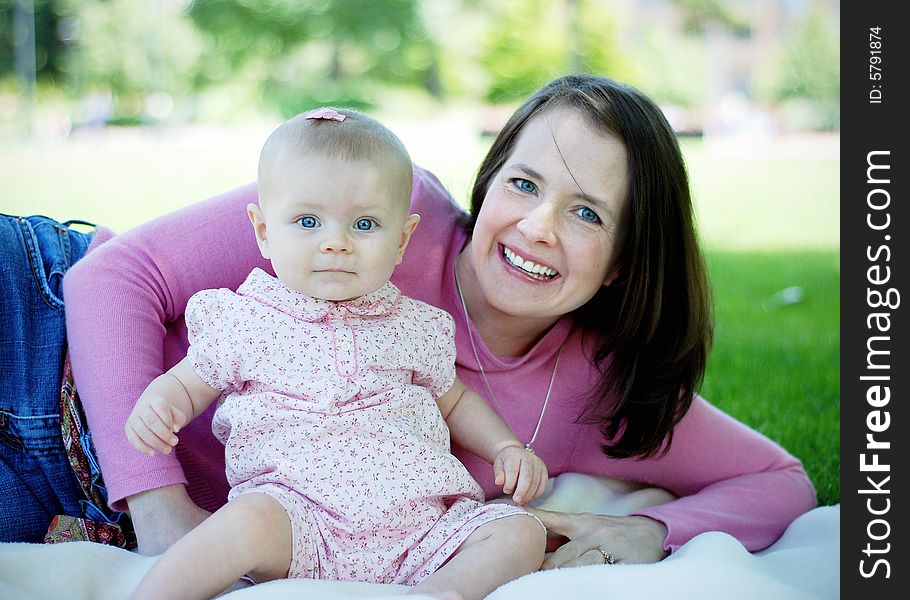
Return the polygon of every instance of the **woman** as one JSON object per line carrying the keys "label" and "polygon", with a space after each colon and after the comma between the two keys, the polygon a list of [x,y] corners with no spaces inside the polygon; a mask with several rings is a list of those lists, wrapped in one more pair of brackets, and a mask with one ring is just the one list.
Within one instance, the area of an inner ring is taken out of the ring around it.
{"label": "woman", "polygon": [[[423,222],[393,280],[404,293],[449,311],[457,323],[458,376],[481,394],[527,444],[544,459],[552,475],[572,471],[629,479],[668,489],[680,499],[623,518],[536,512],[551,530],[570,538],[543,566],[622,562],[656,562],[704,530],[726,530],[752,551],[771,545],[796,516],[815,506],[815,491],[798,461],[768,439],[730,418],[696,395],[705,368],[712,327],[707,279],[695,232],[685,169],[673,133],[657,107],[638,91],[604,78],[572,75],[555,80],[528,99],[503,128],[481,166],[472,195],[471,215],[462,213],[431,173],[416,170],[411,206]],[[142,553],[159,553],[226,501],[222,449],[210,432],[211,410],[185,430],[175,456],[135,458],[122,431],[135,400],[150,381],[184,357],[187,346],[183,315],[187,299],[201,288],[236,288],[253,267],[269,268],[256,251],[242,207],[257,198],[255,186],[248,186],[155,220],[93,248],[65,277],[68,335],[74,368],[113,506],[130,509]],[[496,489],[481,458],[454,449],[489,496]]]}

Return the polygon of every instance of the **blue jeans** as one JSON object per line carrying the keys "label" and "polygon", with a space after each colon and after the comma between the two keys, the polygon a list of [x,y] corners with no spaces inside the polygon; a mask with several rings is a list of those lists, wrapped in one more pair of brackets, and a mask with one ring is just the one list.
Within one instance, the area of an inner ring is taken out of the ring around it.
{"label": "blue jeans", "polygon": [[83,256],[94,234],[77,232],[69,227],[74,221],[61,223],[43,216],[21,217],[0,214],[0,541],[41,542],[52,518],[59,514],[83,516],[81,501],[84,497],[63,445],[61,432],[60,397],[62,369],[66,348],[64,305],[61,289],[63,276],[70,266]]}

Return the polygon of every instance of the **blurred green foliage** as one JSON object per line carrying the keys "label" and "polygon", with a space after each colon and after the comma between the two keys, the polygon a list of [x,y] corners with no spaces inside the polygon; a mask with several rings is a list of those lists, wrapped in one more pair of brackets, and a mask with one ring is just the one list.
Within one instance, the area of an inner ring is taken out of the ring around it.
{"label": "blurred green foliage", "polygon": [[834,129],[839,121],[840,78],[839,43],[836,31],[820,11],[814,10],[803,20],[798,23],[787,39],[777,65],[778,70],[773,80],[773,100],[780,102],[790,101],[804,106],[803,112],[810,128]]}
{"label": "blurred green foliage", "polygon": [[[34,0],[33,6],[35,17],[35,63],[42,77],[48,80],[57,80],[62,73],[61,62],[65,53],[66,42],[59,33],[63,31],[65,36],[66,22],[61,3],[55,0]],[[15,6],[19,0],[0,0],[0,78],[14,75],[16,40],[21,40],[24,32],[16,30]]]}
{"label": "blurred green foliage", "polygon": [[[733,0],[657,0],[616,3],[599,0],[239,0],[0,0],[0,95],[6,93],[6,106],[28,100],[16,100],[16,48],[25,33],[16,29],[15,7],[34,4],[38,101],[64,99],[75,124],[98,117],[83,103],[108,101],[111,114],[101,116],[108,122],[241,120],[260,111],[290,115],[313,106],[330,103],[366,108],[379,105],[402,90],[432,100],[464,99],[497,103],[513,103],[555,76],[568,72],[594,72],[636,84],[661,103],[694,109],[716,100],[711,78],[710,36],[722,35],[734,40],[749,40],[759,12]],[[760,54],[762,78],[745,83],[752,98],[806,117],[794,119],[809,128],[830,129],[837,127],[839,82],[837,35],[830,2],[823,1],[810,10],[787,18],[800,20],[771,52]],[[629,31],[630,10],[650,14]],[[16,112],[0,106],[0,124]]]}
{"label": "blurred green foliage", "polygon": [[565,72],[581,72],[607,74],[616,79],[628,80],[631,70],[629,62],[619,51],[614,16],[608,4],[595,0],[570,0],[563,2],[554,2],[547,0],[502,0],[490,7],[495,26],[489,31],[481,61],[493,78],[485,98],[491,102],[517,101],[555,77]]}
{"label": "blurred green foliage", "polygon": [[686,107],[695,107],[701,105],[705,99],[706,91],[706,72],[707,61],[703,60],[702,39],[689,36],[677,39],[668,34],[665,26],[657,23],[643,31],[639,52],[642,62],[648,67],[637,70],[630,79],[658,102]]}
{"label": "blurred green foliage", "polygon": [[77,92],[83,93],[101,89],[109,90],[118,99],[121,110],[127,116],[138,115],[144,97],[156,91],[165,91],[177,97],[190,95],[202,80],[203,67],[202,60],[207,51],[202,39],[192,25],[177,11],[163,9],[161,3],[126,0],[68,0],[69,12],[78,23],[78,37],[67,55],[66,69]]}
{"label": "blurred green foliage", "polygon": [[210,39],[214,50],[210,61],[213,65],[209,83],[219,83],[251,65],[257,66],[254,85],[261,87],[264,98],[276,105],[284,116],[288,116],[315,105],[327,103],[360,106],[367,105],[369,85],[374,82],[396,85],[424,86],[430,92],[439,92],[432,84],[435,65],[431,42],[422,22],[416,0],[389,0],[382,2],[367,0],[348,0],[344,2],[252,0],[195,0],[187,11],[196,27]]}

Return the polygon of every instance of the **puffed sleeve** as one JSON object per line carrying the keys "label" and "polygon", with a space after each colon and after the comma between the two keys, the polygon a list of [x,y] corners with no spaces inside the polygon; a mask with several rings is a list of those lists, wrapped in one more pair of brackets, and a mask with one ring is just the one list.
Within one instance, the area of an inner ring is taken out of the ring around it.
{"label": "puffed sleeve", "polygon": [[430,390],[434,398],[438,398],[448,392],[455,380],[455,363],[456,351],[454,338],[455,328],[453,318],[446,312],[423,304],[423,314],[421,332],[425,349],[422,353],[419,370],[414,373],[414,383]]}
{"label": "puffed sleeve", "polygon": [[239,318],[237,307],[239,299],[234,293],[226,289],[200,291],[191,297],[186,308],[185,317],[190,345],[187,355],[200,378],[211,387],[227,392],[238,389],[244,384],[241,349],[243,345],[238,337],[243,338],[242,319]]}

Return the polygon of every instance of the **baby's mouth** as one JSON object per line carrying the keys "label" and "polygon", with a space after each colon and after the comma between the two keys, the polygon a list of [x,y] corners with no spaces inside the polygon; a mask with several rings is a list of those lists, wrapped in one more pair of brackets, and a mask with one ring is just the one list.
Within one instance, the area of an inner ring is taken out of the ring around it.
{"label": "baby's mouth", "polygon": [[525,274],[540,281],[547,281],[551,280],[559,275],[558,271],[550,267],[526,260],[506,246],[502,245],[502,254],[505,260],[511,265],[520,270]]}

